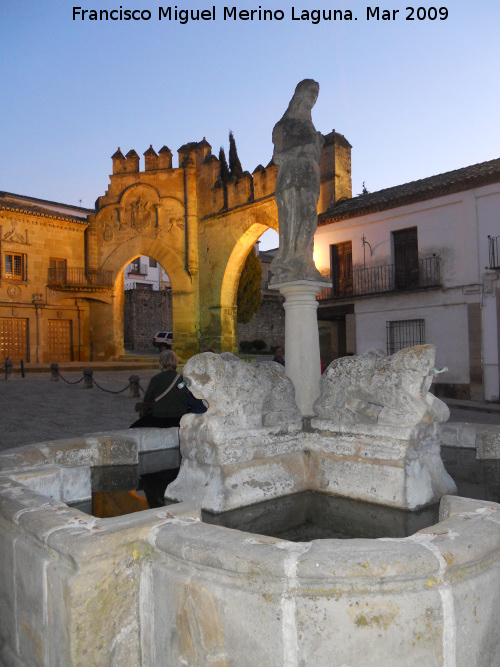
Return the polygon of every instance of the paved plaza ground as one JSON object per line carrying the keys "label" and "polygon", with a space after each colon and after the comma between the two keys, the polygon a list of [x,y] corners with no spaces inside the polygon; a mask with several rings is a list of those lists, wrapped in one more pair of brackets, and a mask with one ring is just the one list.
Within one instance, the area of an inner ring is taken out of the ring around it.
{"label": "paved plaza ground", "polygon": [[[84,383],[68,384],[62,381],[52,381],[48,371],[37,373],[28,373],[24,379],[17,372],[8,380],[0,379],[0,450],[47,440],[66,438],[101,431],[125,429],[137,418],[133,408],[138,399],[130,397],[129,389],[119,394],[107,393],[96,387],[90,389],[84,388]],[[500,425],[500,404],[476,404],[455,401],[451,403],[451,421],[496,424]],[[158,371],[154,369],[133,369],[127,370],[94,370],[94,378],[103,388],[113,391],[119,391],[128,385],[130,375],[137,374],[140,378],[142,388],[146,388],[150,378]],[[83,378],[80,370],[62,372],[62,376],[71,383]]]}
{"label": "paved plaza ground", "polygon": [[[14,374],[10,380],[0,379],[0,450],[41,441],[73,437],[93,432],[128,428],[137,417],[134,408],[137,398],[131,398],[129,389],[119,394],[113,394],[102,391],[95,386],[91,389],[84,388],[83,381],[78,384],[71,385],[61,381],[51,381],[49,372],[28,374],[23,379],[20,374]],[[105,389],[117,391],[127,386],[130,375],[135,374],[139,376],[141,386],[146,390],[149,380],[158,370],[146,369],[133,371],[94,371],[94,379]],[[73,383],[82,377],[82,371],[76,372],[62,372],[62,376]]]}

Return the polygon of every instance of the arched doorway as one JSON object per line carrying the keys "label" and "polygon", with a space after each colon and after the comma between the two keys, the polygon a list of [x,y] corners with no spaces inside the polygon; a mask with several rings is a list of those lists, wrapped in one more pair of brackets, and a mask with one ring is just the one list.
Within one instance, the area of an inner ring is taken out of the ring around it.
{"label": "arched doorway", "polygon": [[158,351],[153,342],[154,337],[160,332],[173,332],[173,318],[171,282],[167,272],[163,266],[153,258],[145,256],[139,256],[126,266],[124,270],[124,346],[126,351],[140,353]]}
{"label": "arched doorway", "polygon": [[[149,257],[162,267],[168,267],[168,276],[171,286],[170,297],[171,301],[173,329],[177,340],[175,348],[181,361],[199,350],[199,327],[198,284],[186,272],[179,255],[160,239],[153,239],[137,235],[114,248],[104,261],[103,268],[112,272],[114,283],[111,304],[95,304],[91,311],[91,335],[95,359],[124,355],[124,311],[125,297],[124,284],[126,267],[140,257]],[[151,331],[151,338],[157,332]]]}
{"label": "arched doorway", "polygon": [[[221,294],[221,317],[222,343],[223,349],[228,349],[234,352],[238,351],[237,297],[240,276],[247,257],[263,234],[269,231],[269,227],[259,223],[255,223],[237,240],[227,263],[222,281]],[[268,280],[268,270],[266,267],[262,287],[263,291],[267,286]]]}

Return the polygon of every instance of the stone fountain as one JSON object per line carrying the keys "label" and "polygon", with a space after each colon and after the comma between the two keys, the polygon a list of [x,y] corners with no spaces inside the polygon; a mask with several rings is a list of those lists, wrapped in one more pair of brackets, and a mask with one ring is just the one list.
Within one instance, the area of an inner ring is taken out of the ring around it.
{"label": "stone fountain", "polygon": [[444,494],[456,492],[455,484],[446,472],[440,456],[439,423],[449,417],[448,407],[428,391],[433,377],[435,350],[432,345],[404,349],[389,358],[376,349],[357,357],[346,357],[333,362],[321,378],[320,395],[314,403],[314,416],[303,419],[294,399],[294,387],[281,366],[271,361],[254,367],[227,353],[220,355],[205,353],[192,358],[185,366],[184,375],[192,391],[209,402],[211,408],[203,415],[188,415],[183,418],[180,431],[182,462],[179,477],[168,487],[167,497],[172,500],[190,500],[208,510],[219,512],[307,490],[343,496],[409,510],[416,510],[439,501]]}
{"label": "stone fountain", "polygon": [[[272,362],[252,366],[229,354],[201,353],[187,363],[183,373],[193,392],[210,403],[206,414],[184,416],[179,433],[182,462],[179,475],[165,493],[174,504],[122,517],[99,519],[71,507],[71,503],[90,497],[92,472],[99,466],[117,465],[151,471],[152,461],[164,468],[178,464],[178,430],[140,429],[37,444],[0,453],[0,561],[0,664],[10,665],[143,665],[235,666],[280,665],[287,667],[337,665],[346,667],[395,666],[489,667],[500,664],[500,508],[499,504],[454,497],[455,485],[444,469],[439,453],[439,423],[449,418],[446,406],[429,392],[434,370],[434,348],[430,345],[408,348],[388,357],[378,350],[333,362],[321,377],[314,296],[322,283],[311,262],[319,138],[309,118],[319,87],[309,80],[302,82],[273,135],[279,172],[276,194],[280,216],[280,249],[275,268],[276,286],[285,295],[287,370]],[[389,532],[380,538],[320,539],[299,542],[207,523],[202,517],[207,510],[222,516],[233,508],[249,509],[264,500],[292,497],[308,489],[329,499],[342,496],[415,515],[415,510],[440,502],[439,521],[403,538]],[[300,311],[300,327],[290,325]]]}

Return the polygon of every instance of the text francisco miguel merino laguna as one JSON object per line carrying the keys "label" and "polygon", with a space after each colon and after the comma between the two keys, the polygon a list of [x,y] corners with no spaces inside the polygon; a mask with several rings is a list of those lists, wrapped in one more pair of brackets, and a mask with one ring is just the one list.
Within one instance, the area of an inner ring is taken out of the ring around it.
{"label": "text francisco miguel merino laguna", "polygon": [[[73,7],[73,20],[100,21],[148,21],[154,18],[155,13],[147,9],[123,9],[121,5],[118,9],[107,10],[97,9],[87,9],[80,7]],[[256,21],[284,20],[286,16],[285,11],[280,9],[265,9],[260,6],[256,9],[240,9],[235,6],[230,7],[225,6],[217,9],[217,19],[219,15],[223,20]],[[159,7],[156,16],[157,20],[175,21],[181,24],[185,24],[191,21],[216,21],[216,7],[201,9],[190,9],[180,8],[176,6]],[[287,13],[290,20],[305,20],[317,25],[320,21],[343,20],[356,20],[350,10],[332,9],[325,10],[313,9],[300,9],[292,6]],[[369,18],[377,19],[376,14]]]}

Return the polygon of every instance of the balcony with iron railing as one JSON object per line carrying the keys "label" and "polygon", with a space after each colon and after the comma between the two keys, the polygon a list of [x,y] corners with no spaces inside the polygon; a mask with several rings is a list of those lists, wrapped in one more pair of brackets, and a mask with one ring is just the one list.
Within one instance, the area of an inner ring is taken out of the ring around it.
{"label": "balcony with iron railing", "polygon": [[56,290],[85,290],[83,291],[110,289],[113,285],[113,272],[108,270],[89,271],[83,268],[49,268],[47,283],[49,288]]}
{"label": "balcony with iron railing", "polygon": [[334,276],[331,287],[323,289],[317,297],[318,301],[344,298],[348,298],[382,294],[393,292],[416,290],[441,286],[441,258],[436,256],[419,259],[418,266],[397,268],[395,264],[363,268],[354,270],[347,275]]}
{"label": "balcony with iron railing", "polygon": [[135,275],[144,276],[148,275],[148,265],[144,263],[136,262],[132,262],[126,270],[127,276]]}
{"label": "balcony with iron railing", "polygon": [[500,245],[499,236],[495,237],[488,236],[489,256],[489,269],[500,269]]}

